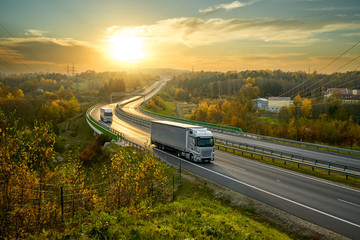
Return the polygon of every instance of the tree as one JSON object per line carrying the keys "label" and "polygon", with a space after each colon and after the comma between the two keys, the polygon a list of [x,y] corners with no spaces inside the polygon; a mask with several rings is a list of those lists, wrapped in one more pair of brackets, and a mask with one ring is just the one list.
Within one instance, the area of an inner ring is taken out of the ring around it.
{"label": "tree", "polygon": [[300,95],[298,94],[295,98],[293,102],[294,103],[290,105],[289,108],[290,115],[294,117],[296,119],[298,119],[301,115],[301,109],[302,101],[303,101]]}
{"label": "tree", "polygon": [[306,98],[304,100],[303,98],[301,109],[302,116],[304,116],[306,118],[311,118],[312,116],[312,104],[311,100],[310,100]]}

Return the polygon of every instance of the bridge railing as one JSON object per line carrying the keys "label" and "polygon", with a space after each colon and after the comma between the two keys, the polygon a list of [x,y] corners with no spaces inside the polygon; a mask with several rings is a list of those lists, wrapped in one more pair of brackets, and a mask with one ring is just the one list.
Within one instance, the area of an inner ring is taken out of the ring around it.
{"label": "bridge railing", "polygon": [[101,121],[98,121],[94,119],[91,115],[91,111],[95,108],[100,106],[103,104],[98,104],[96,105],[91,107],[87,110],[86,115],[87,122],[96,129],[100,132],[105,134],[117,141],[121,141],[121,140],[125,139],[125,135],[122,133],[110,127]]}

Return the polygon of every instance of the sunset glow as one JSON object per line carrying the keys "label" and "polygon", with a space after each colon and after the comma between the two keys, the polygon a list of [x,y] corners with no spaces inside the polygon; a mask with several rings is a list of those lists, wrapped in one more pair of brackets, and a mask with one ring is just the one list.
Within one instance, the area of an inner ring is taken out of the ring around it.
{"label": "sunset glow", "polygon": [[110,36],[108,41],[109,45],[109,50],[112,57],[116,60],[129,63],[142,61],[141,60],[145,57],[144,50],[144,46],[142,38],[135,36],[120,36],[116,35],[114,36]]}
{"label": "sunset glow", "polygon": [[[74,1],[2,0],[0,6],[0,72],[10,73],[54,71],[65,72],[68,64],[74,63],[78,72],[93,69],[97,71],[115,71],[128,68],[171,68],[185,70],[223,71],[266,70],[280,69],[284,71],[297,71],[330,73],[338,71],[343,72],[358,69],[360,59],[356,59],[360,50],[360,43],[354,46],[359,41],[360,31],[360,5],[358,0],[339,1],[335,0],[297,0],[289,1],[267,0],[161,1],[111,1],[111,5],[93,1],[80,0]],[[352,46],[351,50],[335,61],[334,60]],[[76,15],[66,14],[69,7]]]}

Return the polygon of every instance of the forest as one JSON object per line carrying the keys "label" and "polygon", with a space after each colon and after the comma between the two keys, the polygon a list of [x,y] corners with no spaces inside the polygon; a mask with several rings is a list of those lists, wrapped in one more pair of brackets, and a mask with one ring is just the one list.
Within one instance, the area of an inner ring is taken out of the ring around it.
{"label": "forest", "polygon": [[[245,132],[309,142],[346,147],[356,148],[360,146],[359,126],[360,114],[359,104],[343,104],[336,94],[325,100],[324,95],[327,89],[331,87],[346,87],[350,89],[360,88],[360,72],[335,73],[330,75],[324,75],[315,73],[309,74],[302,72],[283,72],[279,70],[273,71],[260,71],[228,72],[227,73],[207,72],[185,73],[173,78],[160,96],[149,103],[149,108],[155,110],[164,106],[164,99],[172,98],[176,101],[196,102],[197,106],[192,114],[191,119],[198,121],[227,125],[241,128]],[[293,102],[289,107],[284,107],[276,114],[255,108],[253,100],[259,97],[266,98],[270,96],[290,96]]]}

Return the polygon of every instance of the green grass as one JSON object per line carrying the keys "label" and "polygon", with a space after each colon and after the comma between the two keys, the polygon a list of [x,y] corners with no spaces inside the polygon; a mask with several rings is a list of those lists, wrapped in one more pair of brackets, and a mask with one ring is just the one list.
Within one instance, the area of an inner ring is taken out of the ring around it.
{"label": "green grass", "polygon": [[143,106],[144,109],[159,114],[167,116],[175,117],[175,106],[176,102],[174,102],[164,101],[164,106],[163,108],[156,106],[156,109],[148,108],[148,106],[146,105]]}
{"label": "green grass", "polygon": [[145,202],[138,207],[122,208],[112,212],[96,211],[90,213],[86,221],[80,224],[76,227],[66,226],[63,232],[51,231],[45,231],[38,236],[39,238],[61,238],[80,239],[85,238],[108,239],[291,239],[291,236],[300,236],[293,233],[287,233],[278,229],[270,223],[253,219],[258,217],[254,210],[244,209],[230,206],[224,199],[216,199],[213,190],[202,183],[196,183],[186,179],[182,179],[182,184],[176,195],[175,201],[167,203],[157,203]]}
{"label": "green grass", "polygon": [[76,90],[83,89],[88,89],[89,83],[88,81],[80,81],[78,82],[74,81],[72,85],[72,88]]}
{"label": "green grass", "polygon": [[190,119],[190,118],[196,107],[197,106],[193,103],[183,102],[181,102],[180,106],[182,111],[184,115],[185,120],[186,119]]}
{"label": "green grass", "polygon": [[[77,115],[57,125],[58,126],[60,130],[60,134],[58,138],[58,140],[62,146],[68,144],[70,148],[75,148],[80,147],[78,148],[82,149],[86,147],[95,139],[94,136],[94,132],[91,127],[90,127],[86,121],[86,114],[85,112]],[[66,130],[70,131],[74,133],[67,133]],[[67,130],[66,128],[68,125]]]}
{"label": "green grass", "polygon": [[258,117],[261,121],[266,122],[268,122],[273,125],[277,125],[276,126],[280,125],[279,120],[278,118],[270,117]]}

